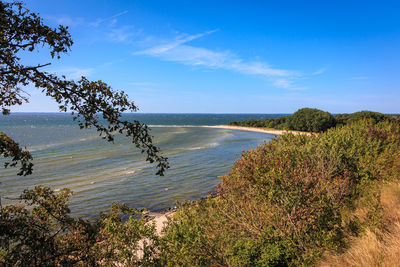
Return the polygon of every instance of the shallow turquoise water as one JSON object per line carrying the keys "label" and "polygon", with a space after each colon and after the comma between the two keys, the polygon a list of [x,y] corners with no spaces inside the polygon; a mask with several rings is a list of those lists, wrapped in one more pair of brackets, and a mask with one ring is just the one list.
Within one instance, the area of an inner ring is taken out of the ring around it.
{"label": "shallow turquoise water", "polygon": [[[16,197],[25,189],[40,184],[49,186],[56,190],[67,187],[74,191],[70,204],[73,214],[81,216],[94,216],[107,209],[112,202],[124,203],[136,208],[148,208],[152,210],[160,210],[174,206],[175,201],[199,198],[214,190],[216,185],[220,183],[219,176],[227,173],[243,151],[255,147],[259,144],[274,137],[268,134],[222,129],[205,128],[200,125],[214,125],[247,118],[260,118],[268,116],[260,114],[252,115],[178,114],[141,114],[141,117],[127,115],[126,119],[138,119],[150,124],[156,144],[161,148],[164,155],[168,157],[171,166],[164,177],[155,176],[156,167],[145,162],[144,158],[130,142],[130,140],[122,137],[117,138],[114,144],[107,143],[93,130],[79,130],[69,115],[51,114],[16,114],[0,119],[0,130],[13,137],[32,152],[34,159],[34,174],[26,177],[16,176],[16,169],[0,169],[0,196]],[[3,204],[10,202],[3,199]]]}

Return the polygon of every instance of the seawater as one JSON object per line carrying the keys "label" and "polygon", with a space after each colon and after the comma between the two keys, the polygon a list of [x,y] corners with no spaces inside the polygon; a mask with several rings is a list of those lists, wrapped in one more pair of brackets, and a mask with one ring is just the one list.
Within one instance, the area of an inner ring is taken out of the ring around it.
{"label": "seawater", "polygon": [[125,114],[123,119],[140,121],[150,125],[155,144],[160,147],[164,156],[168,157],[171,166],[163,177],[155,175],[156,170],[154,165],[145,162],[145,156],[138,151],[127,137],[118,136],[113,144],[102,139],[94,129],[80,129],[69,114],[43,113],[17,113],[0,117],[0,130],[13,138],[33,154],[34,174],[24,177],[16,175],[16,168],[0,168],[0,194],[3,205],[13,202],[7,199],[18,197],[24,189],[30,189],[37,185],[44,185],[56,190],[63,188],[69,188],[74,192],[69,202],[73,215],[91,217],[107,210],[112,202],[123,203],[135,208],[146,208],[156,211],[173,207],[176,201],[191,200],[205,196],[221,182],[219,176],[227,174],[242,152],[255,147],[263,142],[271,140],[274,136],[270,134],[200,127],[200,126],[225,124],[234,120],[257,119],[280,116],[280,114]]}

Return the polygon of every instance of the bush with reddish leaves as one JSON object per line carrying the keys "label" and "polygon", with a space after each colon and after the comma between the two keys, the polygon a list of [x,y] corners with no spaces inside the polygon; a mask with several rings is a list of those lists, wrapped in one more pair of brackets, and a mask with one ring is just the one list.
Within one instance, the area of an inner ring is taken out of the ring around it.
{"label": "bush with reddish leaves", "polygon": [[[217,197],[182,205],[176,216],[172,219],[167,227],[162,247],[161,260],[165,265],[262,266],[283,266],[314,265],[326,250],[338,251],[345,248],[346,237],[358,234],[367,225],[380,223],[379,206],[376,185],[385,180],[398,179],[400,172],[400,128],[398,124],[387,122],[377,123],[371,120],[362,120],[354,124],[332,129],[317,136],[284,135],[260,146],[256,149],[244,152],[229,174],[222,177],[223,184]],[[352,212],[362,205],[369,215],[364,219],[356,218]]]}

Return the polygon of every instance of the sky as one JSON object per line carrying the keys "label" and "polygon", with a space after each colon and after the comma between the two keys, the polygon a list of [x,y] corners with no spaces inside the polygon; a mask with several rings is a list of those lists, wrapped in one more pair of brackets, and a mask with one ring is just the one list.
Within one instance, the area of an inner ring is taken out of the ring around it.
{"label": "sky", "polygon": [[[400,113],[400,1],[258,1],[155,1],[151,0],[131,1],[122,0],[70,1],[26,0],[26,8],[40,14],[46,24],[54,27],[60,24],[68,26],[74,42],[70,52],[57,60],[51,60],[45,49],[25,56],[24,61],[31,64],[52,62],[45,71],[66,75],[70,79],[79,79],[82,75],[91,80],[102,80],[117,90],[124,90],[139,108],[139,112],[150,113],[291,113],[302,107],[316,108],[336,113],[370,110],[386,113]],[[37,89],[30,87],[25,89],[30,95],[30,103],[11,109],[24,112],[57,112],[57,105]]]}

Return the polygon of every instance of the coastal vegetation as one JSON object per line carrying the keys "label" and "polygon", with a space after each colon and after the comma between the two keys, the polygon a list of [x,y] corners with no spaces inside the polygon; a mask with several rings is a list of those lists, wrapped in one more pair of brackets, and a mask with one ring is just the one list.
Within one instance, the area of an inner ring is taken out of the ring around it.
{"label": "coastal vegetation", "polygon": [[[68,205],[68,199],[72,193],[68,188],[56,193],[48,187],[37,186],[34,190],[27,190],[20,196],[18,204],[2,207],[0,211],[0,262],[2,266],[97,266],[104,265],[111,266],[118,262],[123,263],[127,266],[147,266],[156,264],[155,250],[157,246],[157,237],[153,225],[146,224],[145,216],[138,216],[139,212],[124,205],[115,203],[111,205],[109,212],[100,215],[96,221],[71,217]],[[139,245],[139,240],[146,240]]]}
{"label": "coastal vegetation", "polygon": [[[377,123],[372,119],[365,119],[333,128],[317,136],[292,135],[287,134],[262,145],[255,149],[243,153],[240,159],[235,163],[231,172],[223,178],[218,197],[183,203],[176,214],[167,225],[160,255],[165,265],[220,266],[309,266],[318,265],[322,257],[328,262],[334,262],[328,255],[336,259],[344,258],[349,248],[354,249],[354,240],[361,240],[372,233],[381,247],[386,242],[382,237],[391,236],[391,243],[399,242],[397,225],[399,217],[394,224],[391,214],[384,205],[384,199],[388,198],[384,193],[390,183],[397,184],[400,171],[400,128],[398,124],[386,120]],[[398,189],[391,197],[397,204],[400,200]],[[379,262],[384,263],[385,259],[381,257]]]}
{"label": "coastal vegetation", "polygon": [[229,125],[234,126],[257,127],[285,130],[289,130],[311,132],[322,132],[328,129],[336,126],[343,125],[356,121],[369,118],[379,122],[383,120],[400,121],[398,115],[390,115],[369,111],[362,111],[349,114],[346,113],[342,114],[333,115],[328,112],[311,108],[301,108],[293,114],[276,118],[267,118],[264,120],[254,120],[254,119],[242,121],[234,121],[229,123]]}

